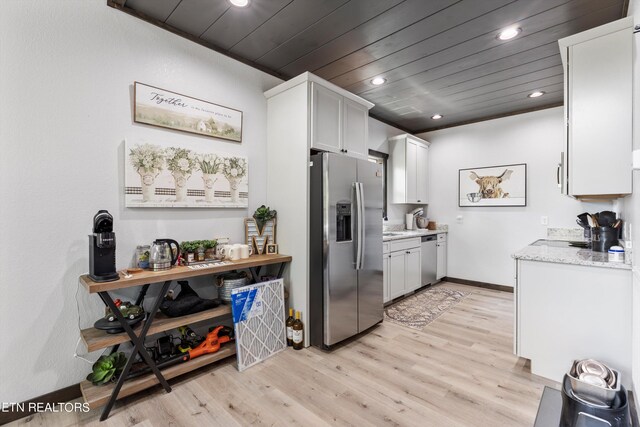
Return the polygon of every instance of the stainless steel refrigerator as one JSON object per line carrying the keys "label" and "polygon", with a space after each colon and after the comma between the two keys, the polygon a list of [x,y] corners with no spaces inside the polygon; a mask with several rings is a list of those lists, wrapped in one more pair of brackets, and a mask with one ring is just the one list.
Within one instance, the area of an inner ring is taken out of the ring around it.
{"label": "stainless steel refrigerator", "polygon": [[364,160],[360,160],[338,154],[321,153],[311,156],[310,189],[310,310],[310,337],[312,345],[326,348],[364,331],[383,320],[382,224],[383,190],[381,165]]}

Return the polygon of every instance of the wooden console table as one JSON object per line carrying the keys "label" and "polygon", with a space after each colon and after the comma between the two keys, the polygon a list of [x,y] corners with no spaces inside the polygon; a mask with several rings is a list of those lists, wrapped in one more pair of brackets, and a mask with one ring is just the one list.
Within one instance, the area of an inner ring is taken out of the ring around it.
{"label": "wooden console table", "polygon": [[[279,269],[276,277],[281,278],[285,267],[291,260],[291,256],[275,254],[276,255],[256,255],[237,261],[227,261],[212,267],[192,269],[186,266],[173,267],[169,270],[155,272],[147,271],[136,273],[131,277],[109,282],[95,282],[87,275],[80,276],[79,280],[89,293],[98,293],[106,305],[111,308],[124,332],[113,334],[94,328],[81,329],[81,337],[89,352],[112,347],[116,350],[119,345],[126,342],[132,342],[134,347],[123,370],[116,383],[97,386],[86,380],[80,383],[80,387],[85,401],[92,408],[106,405],[100,418],[101,422],[107,418],[116,400],[130,395],[159,383],[168,393],[172,390],[166,380],[233,355],[236,351],[234,342],[223,345],[218,352],[202,356],[187,362],[171,366],[160,371],[143,345],[147,336],[170,330],[188,324],[231,316],[231,306],[224,305],[198,313],[172,318],[157,313],[163,298],[166,294],[172,281],[222,273],[242,269],[249,269],[253,283],[259,281],[260,270],[263,266],[279,264]],[[115,290],[143,286],[135,305],[141,304],[150,284],[162,284],[161,291],[144,321],[132,328],[123,317],[109,293]],[[151,368],[152,373],[126,380],[136,355],[140,354],[145,363]]]}

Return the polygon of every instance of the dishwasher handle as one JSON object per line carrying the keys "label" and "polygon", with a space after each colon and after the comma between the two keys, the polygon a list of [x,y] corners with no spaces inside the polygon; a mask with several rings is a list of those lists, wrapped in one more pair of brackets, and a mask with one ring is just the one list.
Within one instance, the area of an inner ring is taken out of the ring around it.
{"label": "dishwasher handle", "polygon": [[435,241],[437,239],[437,235],[428,235],[426,236],[422,236],[421,238],[421,242]]}

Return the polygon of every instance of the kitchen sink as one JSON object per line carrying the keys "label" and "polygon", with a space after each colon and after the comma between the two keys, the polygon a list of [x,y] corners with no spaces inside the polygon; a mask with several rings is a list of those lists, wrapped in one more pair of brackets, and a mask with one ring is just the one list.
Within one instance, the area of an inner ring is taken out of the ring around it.
{"label": "kitchen sink", "polygon": [[403,233],[395,232],[385,232],[384,231],[383,236],[394,236],[403,235]]}

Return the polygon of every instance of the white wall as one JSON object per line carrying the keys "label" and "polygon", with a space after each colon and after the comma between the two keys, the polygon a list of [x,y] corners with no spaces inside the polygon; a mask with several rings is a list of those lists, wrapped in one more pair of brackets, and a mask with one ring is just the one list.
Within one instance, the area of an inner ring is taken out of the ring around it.
{"label": "white wall", "polygon": [[[0,281],[2,288],[0,319],[3,345],[0,354],[0,402],[22,401],[76,383],[85,377],[91,366],[72,357],[78,334],[78,315],[74,299],[78,276],[88,271],[87,235],[91,230],[92,217],[98,209],[107,209],[114,215],[117,240],[117,266],[126,267],[137,244],[149,243],[158,236],[181,240],[225,235],[240,241],[243,228],[242,219],[264,202],[266,187],[266,101],[262,92],[281,82],[277,79],[106,6],[104,0],[70,0],[64,1],[4,0],[0,17],[0,151]],[[249,156],[250,195],[248,210],[126,209],[123,205],[123,139],[133,137],[172,142],[189,141],[211,149]],[[244,112],[243,143],[239,144],[132,123],[132,83],[136,80],[236,108]],[[104,311],[97,295],[90,296],[79,290],[81,326],[91,325]]]}
{"label": "white wall", "polygon": [[[429,160],[431,180],[429,218],[449,225],[448,248],[448,276],[458,278],[509,286],[513,286],[514,262],[510,255],[537,239],[546,238],[546,227],[540,224],[541,216],[548,216],[549,227],[565,227],[576,228],[575,215],[585,211],[593,212],[612,208],[611,203],[583,203],[562,195],[556,185],[556,169],[563,143],[562,130],[563,113],[560,107],[417,135],[431,142]],[[509,164],[527,163],[527,207],[458,207],[458,169]],[[458,216],[462,216],[462,222],[457,221]]]}

